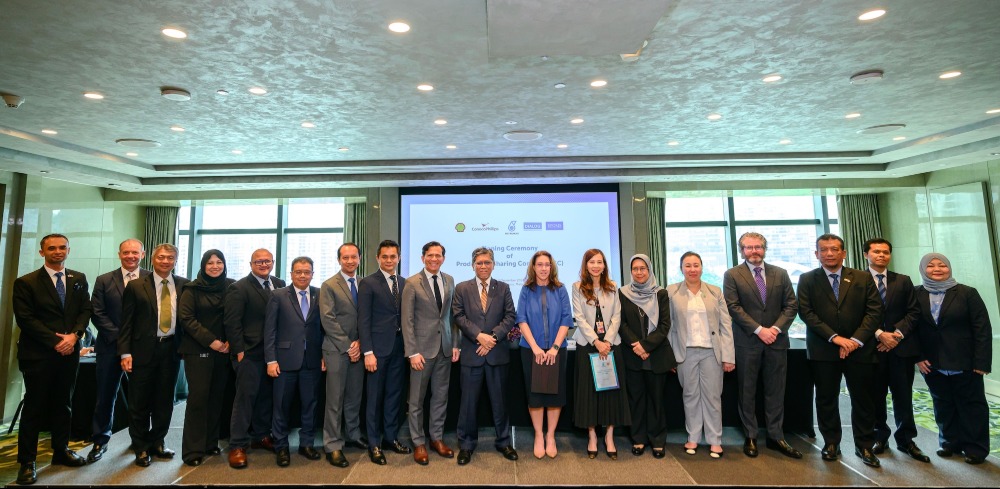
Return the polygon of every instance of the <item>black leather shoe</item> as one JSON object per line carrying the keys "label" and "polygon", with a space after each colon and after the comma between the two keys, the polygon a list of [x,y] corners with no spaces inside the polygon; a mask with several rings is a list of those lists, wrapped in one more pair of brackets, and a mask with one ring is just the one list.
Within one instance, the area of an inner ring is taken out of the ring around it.
{"label": "black leather shoe", "polygon": [[408,454],[412,453],[412,449],[397,440],[393,440],[387,443],[383,443],[383,447],[391,450],[397,453],[402,454]]}
{"label": "black leather shoe", "polygon": [[912,440],[909,444],[904,447],[896,447],[900,450],[908,454],[912,458],[916,460],[925,463],[930,463],[930,458],[925,454],[920,449]]}
{"label": "black leather shoe", "polygon": [[460,449],[457,457],[457,461],[458,465],[464,465],[468,464],[471,460],[472,452],[468,450]]}
{"label": "black leather shoe", "polygon": [[94,463],[100,460],[107,451],[107,444],[99,444],[95,443],[90,451],[87,456],[87,463]]}
{"label": "black leather shoe", "polygon": [[220,447],[216,446],[206,450],[206,454],[213,456],[220,455],[222,452]]}
{"label": "black leather shoe", "polygon": [[665,449],[663,448],[653,448],[652,451],[652,456],[657,459],[661,459],[665,457]]}
{"label": "black leather shoe", "polygon": [[509,460],[514,461],[518,460],[518,455],[516,451],[512,446],[509,445],[501,448],[497,448],[497,451],[501,453],[505,459]]}
{"label": "black leather shoe", "polygon": [[952,449],[948,448],[940,447],[936,452],[936,453],[939,457],[943,457],[946,458],[951,457],[955,453]]}
{"label": "black leather shoe", "polygon": [[286,467],[290,465],[290,454],[288,448],[283,448],[276,451],[276,464],[281,467]]}
{"label": "black leather shoe", "polygon": [[863,463],[868,466],[872,467],[877,468],[881,467],[880,461],[870,448],[866,447],[855,447],[855,454],[861,458]]}
{"label": "black leather shoe", "polygon": [[798,459],[802,458],[802,453],[793,447],[784,440],[775,440],[768,438],[766,442],[766,448],[778,451],[791,458]]}
{"label": "black leather shoe", "polygon": [[356,440],[347,441],[344,446],[347,446],[363,450],[368,450],[368,444],[367,439],[363,438]]}
{"label": "black leather shoe", "polygon": [[162,459],[171,459],[175,457],[175,453],[172,449],[166,448],[164,444],[161,443],[152,449],[151,453],[154,457]]}
{"label": "black leather shoe", "polygon": [[298,453],[303,456],[310,460],[319,460],[322,456],[319,451],[312,446],[302,446],[298,448]]}
{"label": "black leather shoe", "polygon": [[822,450],[822,460],[827,461],[836,461],[841,453],[841,451],[838,445],[830,443],[825,445]]}
{"label": "black leather shoe", "polygon": [[30,462],[21,464],[17,474],[16,483],[20,485],[27,485],[34,484],[37,480],[37,478],[35,462]]}
{"label": "black leather shoe", "polygon": [[349,466],[349,462],[344,455],[342,450],[337,450],[326,454],[326,458],[328,462],[332,465],[336,467],[345,468]]}
{"label": "black leather shoe", "polygon": [[148,451],[143,451],[136,453],[135,465],[142,467],[149,467],[152,461],[151,457]]}
{"label": "black leather shoe", "polygon": [[888,445],[887,441],[876,441],[873,445],[871,450],[874,454],[879,455],[884,453],[885,451],[890,449]]}
{"label": "black leather shoe", "polygon": [[188,460],[184,460],[184,463],[189,466],[195,467],[200,466],[203,462],[203,458],[201,457],[196,457]]}
{"label": "black leather shoe", "polygon": [[964,460],[967,464],[977,465],[985,462],[985,457],[983,457],[971,456],[967,455]]}
{"label": "black leather shoe", "polygon": [[386,459],[383,453],[381,448],[376,446],[377,447],[371,447],[368,452],[371,462],[380,465],[386,465],[387,463]]}
{"label": "black leather shoe", "polygon": [[632,454],[636,456],[640,456],[644,454],[645,450],[645,445],[641,446],[636,446],[634,445],[631,449]]}
{"label": "black leather shoe", "polygon": [[743,453],[748,457],[752,458],[757,457],[759,453],[755,438],[746,438],[743,447]]}
{"label": "black leather shoe", "polygon": [[85,458],[81,457],[74,451],[67,448],[62,450],[56,451],[53,455],[51,462],[52,465],[62,465],[70,467],[78,467],[86,465],[87,462]]}

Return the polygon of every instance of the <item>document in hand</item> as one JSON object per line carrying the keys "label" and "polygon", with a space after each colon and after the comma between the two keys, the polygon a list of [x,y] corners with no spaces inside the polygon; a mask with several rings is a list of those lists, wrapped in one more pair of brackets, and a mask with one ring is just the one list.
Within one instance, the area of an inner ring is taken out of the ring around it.
{"label": "document in hand", "polygon": [[614,352],[609,352],[606,358],[602,360],[599,353],[590,353],[590,359],[596,391],[601,391],[617,389],[620,388],[614,360]]}

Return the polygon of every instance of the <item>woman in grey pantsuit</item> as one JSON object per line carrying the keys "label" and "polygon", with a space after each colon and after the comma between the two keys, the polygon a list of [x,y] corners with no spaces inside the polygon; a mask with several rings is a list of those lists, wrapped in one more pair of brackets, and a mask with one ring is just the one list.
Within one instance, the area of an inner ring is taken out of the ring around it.
{"label": "woman in grey pantsuit", "polygon": [[688,440],[684,445],[686,453],[693,456],[704,433],[705,442],[710,445],[710,457],[722,458],[723,450],[721,445],[722,433],[721,404],[723,373],[735,370],[735,355],[730,315],[721,290],[717,287],[701,282],[702,262],[700,255],[687,251],[681,258],[681,269],[685,278],[683,282],[670,285],[667,290],[670,301],[671,326],[669,340],[678,364],[677,370],[683,393],[683,399]]}

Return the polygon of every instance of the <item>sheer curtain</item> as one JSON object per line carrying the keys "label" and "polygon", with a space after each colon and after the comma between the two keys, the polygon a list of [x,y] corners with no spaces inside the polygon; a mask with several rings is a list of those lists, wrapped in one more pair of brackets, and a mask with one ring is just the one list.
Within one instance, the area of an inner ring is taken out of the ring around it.
{"label": "sheer curtain", "polygon": [[[344,243],[352,242],[356,244],[363,254],[369,251],[366,238],[366,216],[367,208],[366,203],[348,203],[345,205],[344,236]],[[365,267],[365,260],[362,259],[357,272],[358,275],[363,277],[367,274]]]}
{"label": "sheer curtain", "polygon": [[[647,197],[648,213],[647,211],[648,243],[649,255],[653,269],[652,271],[658,282],[661,288],[667,284],[666,258],[664,228],[665,230],[664,205],[665,199],[661,198]],[[624,274],[627,276],[631,271],[628,271]]]}
{"label": "sheer curtain", "polygon": [[177,220],[180,208],[176,207],[151,206],[146,208],[146,222],[143,237],[143,243],[147,252],[146,256],[142,261],[140,267],[147,269],[152,270],[152,252],[157,245],[164,243],[172,244],[176,246],[177,242]]}
{"label": "sheer curtain", "polygon": [[867,269],[867,262],[863,255],[863,245],[867,240],[882,236],[876,194],[862,194],[858,195],[838,195],[838,207],[841,236],[845,242],[847,253],[846,266],[858,269]]}

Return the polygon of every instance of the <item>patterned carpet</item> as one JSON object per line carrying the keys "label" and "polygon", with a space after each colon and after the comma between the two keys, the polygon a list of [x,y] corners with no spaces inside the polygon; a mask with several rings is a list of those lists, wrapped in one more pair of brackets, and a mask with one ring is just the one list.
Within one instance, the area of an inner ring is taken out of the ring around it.
{"label": "patterned carpet", "polygon": [[[927,390],[914,387],[913,392],[913,407],[915,420],[916,424],[924,428],[937,433],[938,429],[935,421],[931,396]],[[993,402],[995,398],[988,395],[987,400],[990,412],[989,422],[990,426],[990,440],[991,453],[1000,456],[1000,403]],[[892,412],[891,397],[887,396],[887,403],[890,414]]]}

